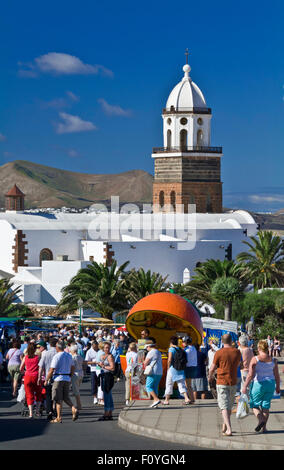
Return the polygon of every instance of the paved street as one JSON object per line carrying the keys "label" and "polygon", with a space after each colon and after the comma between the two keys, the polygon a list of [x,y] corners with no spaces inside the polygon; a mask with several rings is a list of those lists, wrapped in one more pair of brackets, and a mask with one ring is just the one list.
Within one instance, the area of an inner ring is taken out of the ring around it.
{"label": "paved street", "polygon": [[[130,407],[123,410],[119,418],[119,424],[123,429],[133,433],[158,439],[163,439],[170,443],[178,443],[199,446],[212,449],[267,450],[284,450],[284,402],[283,395],[281,399],[273,399],[268,424],[268,433],[255,433],[256,419],[251,411],[250,415],[242,420],[236,419],[236,414],[232,413],[232,421],[233,437],[222,436],[222,418],[216,400],[211,399],[205,400],[197,400],[194,405],[184,406],[181,400],[171,400],[169,406],[160,405],[154,410],[150,410],[148,401],[134,401]],[[284,362],[283,357],[278,359],[281,382],[283,392],[284,379],[283,368]]]}
{"label": "paved street", "polygon": [[124,405],[124,384],[120,382],[113,388],[113,395],[115,407],[114,422],[96,422],[102,414],[104,408],[92,405],[92,398],[89,393],[90,383],[87,375],[87,381],[82,384],[82,403],[83,407],[78,421],[72,422],[71,413],[68,407],[64,405],[62,424],[49,424],[45,418],[35,418],[31,420],[20,415],[21,406],[14,398],[12,401],[8,386],[0,386],[0,450],[44,450],[48,449],[59,450],[138,450],[181,450],[197,448],[179,444],[174,444],[134,435],[119,428],[117,422],[119,413]]}

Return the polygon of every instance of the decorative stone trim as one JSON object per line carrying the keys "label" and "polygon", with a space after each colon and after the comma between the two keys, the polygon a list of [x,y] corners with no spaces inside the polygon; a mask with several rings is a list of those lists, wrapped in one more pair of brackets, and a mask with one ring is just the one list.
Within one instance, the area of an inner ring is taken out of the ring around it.
{"label": "decorative stone trim", "polygon": [[28,263],[26,263],[27,258],[28,260],[28,255],[27,255],[29,251],[26,247],[27,243],[29,242],[23,240],[27,236],[21,231],[23,230],[17,230],[17,232],[15,236],[15,243],[12,247],[13,251],[12,252],[13,259],[12,257],[13,269],[16,274],[18,271],[18,267],[21,266],[28,266]]}
{"label": "decorative stone trim", "polygon": [[107,243],[104,243],[104,255],[105,265],[110,267],[114,260],[114,251],[111,250],[112,247],[113,246]]}

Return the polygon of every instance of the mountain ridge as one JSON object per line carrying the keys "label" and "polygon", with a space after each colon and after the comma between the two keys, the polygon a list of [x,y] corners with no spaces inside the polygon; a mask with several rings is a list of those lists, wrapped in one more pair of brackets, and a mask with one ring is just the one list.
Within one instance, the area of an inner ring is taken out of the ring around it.
{"label": "mountain ridge", "polygon": [[37,208],[50,207],[59,208],[64,206],[80,208],[96,203],[110,200],[110,196],[119,196],[122,203],[131,202],[148,203],[152,201],[152,188],[153,176],[143,170],[130,170],[125,172],[113,174],[95,174],[83,173],[60,169],[24,160],[14,160],[16,161],[6,163],[0,167],[0,178],[2,191],[0,193],[0,205],[4,207],[5,194],[15,183],[25,195],[25,208]]}

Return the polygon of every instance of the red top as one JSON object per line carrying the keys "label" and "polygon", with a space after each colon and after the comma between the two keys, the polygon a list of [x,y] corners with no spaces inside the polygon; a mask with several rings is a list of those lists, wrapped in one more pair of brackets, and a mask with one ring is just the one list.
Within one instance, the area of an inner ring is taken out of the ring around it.
{"label": "red top", "polygon": [[26,374],[30,376],[37,376],[39,371],[39,356],[34,356],[33,358],[29,358],[27,355],[25,358],[25,362]]}
{"label": "red top", "polygon": [[19,189],[17,185],[15,184],[6,194],[6,196],[25,196],[23,192]]}

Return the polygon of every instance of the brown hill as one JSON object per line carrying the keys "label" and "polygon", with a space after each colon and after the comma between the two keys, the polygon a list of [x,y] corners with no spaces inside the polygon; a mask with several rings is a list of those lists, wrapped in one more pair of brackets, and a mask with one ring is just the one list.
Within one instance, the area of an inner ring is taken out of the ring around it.
{"label": "brown hill", "polygon": [[25,208],[42,207],[53,207],[58,208],[63,206],[80,208],[89,206],[95,202],[109,201],[111,196],[120,196],[120,202],[138,202],[142,203],[151,202],[152,198],[152,188],[153,176],[142,170],[134,170],[117,174],[91,174],[79,173],[63,170],[42,165],[27,161],[19,161],[10,162],[0,167],[0,180],[1,184],[0,201],[0,206],[4,208],[4,195],[15,183],[26,194],[25,203]]}

